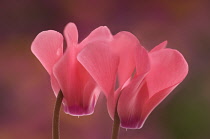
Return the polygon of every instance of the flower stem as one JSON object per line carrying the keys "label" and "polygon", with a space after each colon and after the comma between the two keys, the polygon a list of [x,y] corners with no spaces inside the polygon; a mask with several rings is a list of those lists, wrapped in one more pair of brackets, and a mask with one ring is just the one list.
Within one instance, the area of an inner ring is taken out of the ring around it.
{"label": "flower stem", "polygon": [[59,114],[63,98],[63,94],[61,90],[60,90],[57,97],[56,102],[54,109],[53,120],[53,139],[59,139]]}
{"label": "flower stem", "polygon": [[120,126],[120,119],[117,112],[117,107],[115,110],[114,120],[112,132],[112,139],[118,139],[118,135]]}

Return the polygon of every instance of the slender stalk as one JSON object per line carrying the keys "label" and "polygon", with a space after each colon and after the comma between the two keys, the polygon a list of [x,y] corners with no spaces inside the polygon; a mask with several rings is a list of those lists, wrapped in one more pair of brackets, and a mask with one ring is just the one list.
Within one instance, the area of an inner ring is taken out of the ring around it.
{"label": "slender stalk", "polygon": [[115,111],[114,120],[112,132],[112,139],[118,139],[118,135],[120,126],[120,119],[117,112],[117,108]]}
{"label": "slender stalk", "polygon": [[56,102],[54,109],[53,120],[53,139],[59,139],[59,114],[63,98],[63,94],[61,90],[60,90],[57,97]]}
{"label": "slender stalk", "polygon": [[118,137],[120,126],[120,119],[117,111],[118,103],[121,93],[120,93],[117,99],[115,109],[114,117],[114,121],[112,131],[112,139],[118,139]]}

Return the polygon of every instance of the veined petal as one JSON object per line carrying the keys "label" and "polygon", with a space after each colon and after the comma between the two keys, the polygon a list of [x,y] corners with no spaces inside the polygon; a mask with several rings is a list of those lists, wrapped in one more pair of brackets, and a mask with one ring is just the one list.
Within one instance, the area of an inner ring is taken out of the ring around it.
{"label": "veined petal", "polygon": [[[113,119],[114,117],[115,109],[117,101],[118,101],[118,103],[117,108],[119,117],[125,117],[130,114],[128,111],[132,110],[129,108],[133,107],[132,109],[134,108],[133,105],[134,104],[136,100],[136,96],[138,95],[138,91],[141,87],[140,85],[144,77],[144,75],[142,75],[140,76],[134,77],[133,79],[129,81],[129,82],[123,89],[119,88],[115,91],[114,96],[111,96],[107,98],[108,106],[108,110],[111,118]],[[140,101],[139,99],[138,101]]]}
{"label": "veined petal", "polygon": [[152,49],[150,52],[153,52],[166,48],[166,46],[168,42],[166,41],[165,41],[161,43]]}
{"label": "veined petal", "polygon": [[47,31],[44,31],[38,34],[34,41],[33,42],[31,48],[31,50],[33,53],[39,60],[50,75],[51,75],[52,71],[52,69],[54,65],[60,58],[63,54],[63,36],[58,32],[51,30]]}
{"label": "veined petal", "polygon": [[177,85],[170,87],[163,90],[162,90],[151,97],[151,98],[146,101],[143,107],[144,107],[142,111],[141,117],[139,121],[139,125],[138,123],[139,128],[141,128],[145,122],[149,115],[155,108],[156,107],[170,94]]}
{"label": "veined petal", "polygon": [[118,103],[118,114],[120,118],[121,123],[121,127],[123,127],[129,129],[136,129],[141,128],[141,116],[143,112],[145,103],[148,99],[149,98],[148,89],[146,85],[145,80],[142,80],[143,76],[139,76],[135,78],[134,79],[127,87],[122,90]]}
{"label": "veined petal", "polygon": [[53,67],[62,56],[63,54],[63,36],[59,33],[55,31],[51,30],[47,31],[44,31],[38,34],[34,41],[33,42],[31,48],[32,53],[36,56],[47,71],[50,74],[51,78],[51,85],[56,97],[60,89],[59,85],[52,72]]}
{"label": "veined petal", "polygon": [[67,42],[67,46],[69,47],[77,44],[78,42],[78,31],[76,25],[74,23],[71,23],[67,24],[64,30],[64,34]]}
{"label": "veined petal", "polygon": [[110,45],[111,48],[114,53],[119,56],[120,60],[119,63],[118,72],[119,86],[121,87],[131,76],[134,71],[135,67],[135,59],[137,52],[138,47],[140,44],[137,38],[132,34],[128,32],[122,31],[115,35],[111,44]]}
{"label": "veined petal", "polygon": [[121,88],[118,88],[115,92],[111,93],[109,93],[111,94],[107,96],[107,106],[108,112],[112,120],[114,120],[114,117],[116,105],[121,92]]}
{"label": "veined petal", "polygon": [[136,73],[137,75],[141,75],[147,73],[150,69],[151,65],[150,67],[150,61],[149,56],[147,51],[144,47],[140,46],[139,45],[138,49],[136,49],[137,54],[135,58],[137,59],[135,59],[136,67]]}
{"label": "veined petal", "polygon": [[101,26],[97,28],[90,33],[79,45],[80,50],[81,49],[86,46],[86,45],[95,41],[98,41],[107,42],[111,41],[113,37],[109,29],[107,29],[109,28],[105,26]]}
{"label": "veined petal", "polygon": [[122,87],[118,87],[117,90],[112,93],[110,93],[110,94],[107,98],[107,106],[108,112],[112,120],[114,120],[115,109],[117,105],[117,101],[119,100],[119,97],[121,93],[122,89],[129,85],[132,79],[132,77],[130,77],[123,85]]}
{"label": "veined petal", "polygon": [[148,86],[149,92],[149,96],[152,97],[155,93],[160,92],[160,91],[178,84],[185,78],[188,72],[188,65],[181,53],[176,50],[172,49],[162,49],[162,50],[151,53],[149,53],[151,64],[151,69],[149,73],[146,78],[146,81]]}
{"label": "veined petal", "polygon": [[89,44],[78,54],[77,58],[78,60],[85,68],[97,83],[104,92],[107,97],[111,92],[115,91],[114,90],[114,86],[116,79],[117,70],[119,62],[119,58],[115,55],[114,55],[110,49],[106,44],[100,42],[97,42]]}
{"label": "veined petal", "polygon": [[167,97],[170,93],[186,76],[188,72],[188,65],[182,54],[177,51],[178,50],[168,49],[161,49],[163,50],[156,51],[149,54],[150,55],[151,65],[151,70],[146,77],[146,86],[144,87],[149,88],[145,91],[140,90],[140,93],[147,93],[148,95],[148,99],[144,102],[141,117],[138,122],[138,127],[141,128],[149,115],[154,109],[159,104],[163,101],[165,97]]}
{"label": "veined petal", "polygon": [[[136,84],[135,80],[128,85],[128,88],[124,88],[121,93],[118,104],[118,113],[120,117],[121,122],[121,126],[125,128],[133,128],[131,129],[141,128],[149,115],[156,106],[163,101],[164,98],[182,81],[185,77],[188,71],[188,66],[184,58],[178,51],[171,49],[165,49],[155,52],[149,54],[151,63],[151,69],[146,76],[144,80],[139,87],[139,90],[135,89]],[[123,102],[127,102],[126,104]]]}
{"label": "veined petal", "polygon": [[80,115],[80,116],[84,115],[88,115],[93,113],[95,105],[99,95],[100,91],[101,90],[97,89],[96,84],[92,78],[79,62],[78,62],[76,58],[77,52],[76,48],[72,49],[70,48],[72,47],[68,47],[64,55],[59,62],[55,65],[54,69],[54,73],[63,93],[65,100],[63,101],[64,103],[64,109],[66,113],[73,115]]}
{"label": "veined petal", "polygon": [[[143,81],[144,78],[149,71],[150,69],[150,62],[149,58],[148,53],[142,46],[138,46],[138,49],[136,49],[136,54],[137,54],[135,58],[136,66],[136,76],[128,82],[129,83],[126,82],[127,85],[122,89],[119,97],[118,104],[117,109],[118,107],[118,114],[120,118],[121,124],[122,127],[131,128],[138,128],[139,120],[141,116],[142,111],[144,102],[147,100],[148,96],[148,92],[146,87],[142,87],[145,81]],[[143,90],[142,94],[141,92],[140,94],[139,90]],[[107,108],[110,109],[112,109],[112,107]]]}

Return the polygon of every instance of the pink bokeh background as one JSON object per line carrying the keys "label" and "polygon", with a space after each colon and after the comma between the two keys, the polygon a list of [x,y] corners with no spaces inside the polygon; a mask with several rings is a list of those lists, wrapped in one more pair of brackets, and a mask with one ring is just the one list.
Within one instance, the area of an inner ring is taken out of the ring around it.
{"label": "pink bokeh background", "polygon": [[[189,73],[187,77],[152,113],[147,120],[143,128],[138,130],[126,130],[121,128],[120,139],[210,139],[210,84],[210,10],[209,8],[210,2],[206,0],[176,1],[168,1],[164,0],[154,1],[144,1],[108,0],[104,1],[94,0],[86,0],[82,1],[78,0],[67,1],[35,0],[37,1],[27,0],[1,0],[0,3],[0,104],[0,139],[14,139],[18,138],[29,139],[51,139],[52,119],[55,97],[51,89],[49,76],[45,70],[30,50],[30,45],[37,34],[42,31],[52,29],[62,33],[65,26],[68,22],[73,22],[77,25],[79,32],[79,40],[83,39],[94,29],[99,26],[104,25],[108,26],[113,34],[123,30],[131,32],[138,37],[142,45],[149,50],[164,40],[168,40],[168,47],[179,50],[185,57],[189,64]],[[61,139],[108,139],[111,137],[112,121],[108,114],[106,107],[106,100],[102,93],[100,97],[93,115],[84,117],[75,117],[65,114],[61,109]]]}

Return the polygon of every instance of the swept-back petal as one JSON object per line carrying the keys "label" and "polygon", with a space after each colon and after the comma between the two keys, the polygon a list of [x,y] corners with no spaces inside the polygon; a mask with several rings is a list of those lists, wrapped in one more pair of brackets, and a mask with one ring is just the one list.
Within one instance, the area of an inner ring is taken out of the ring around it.
{"label": "swept-back petal", "polygon": [[152,97],[155,93],[160,92],[160,91],[178,84],[185,78],[188,72],[188,65],[181,53],[176,50],[172,49],[162,49],[162,50],[151,53],[149,53],[151,64],[151,69],[149,73],[146,78],[146,81],[148,86],[149,92],[149,96]]}
{"label": "swept-back petal", "polygon": [[[136,49],[137,54],[135,58],[136,66],[136,76],[134,76],[134,78],[129,81],[129,83],[126,82],[127,85],[121,90],[121,93],[118,102],[118,114],[120,118],[122,127],[131,128],[138,128],[139,120],[141,116],[142,111],[144,102],[147,100],[148,96],[148,94],[147,87],[143,86],[145,81],[143,81],[144,78],[149,71],[150,69],[150,63],[148,54],[146,50],[141,46],[139,46],[138,49]],[[139,90],[142,90],[142,93],[139,92]],[[112,107],[108,108],[109,109]]]}
{"label": "swept-back petal", "polygon": [[50,75],[51,75],[52,71],[52,69],[54,65],[60,58],[63,54],[63,36],[58,32],[51,30],[47,31],[44,31],[38,34],[32,44],[31,49],[31,50],[33,53],[39,60]]}
{"label": "swept-back petal", "polygon": [[71,23],[67,24],[64,30],[64,34],[67,42],[67,46],[69,47],[77,44],[78,42],[78,31],[76,25],[74,23]]}
{"label": "swept-back petal", "polygon": [[152,49],[150,52],[153,52],[166,48],[166,46],[168,42],[166,41],[165,41],[161,43]]}
{"label": "swept-back petal", "polygon": [[144,47],[140,46],[139,45],[137,50],[136,48],[136,52],[137,54],[135,58],[136,68],[136,73],[137,75],[141,75],[147,73],[150,69],[150,61],[149,56],[147,51]]}
{"label": "swept-back petal", "polygon": [[120,32],[114,36],[113,40],[110,45],[111,48],[114,53],[119,56],[120,60],[119,63],[118,72],[119,86],[121,87],[131,76],[134,71],[135,67],[135,59],[137,52],[138,47],[140,44],[137,38],[132,34],[128,32],[123,31],[121,32]]}
{"label": "swept-back petal", "polygon": [[101,26],[97,28],[90,33],[79,45],[80,50],[81,49],[86,46],[86,45],[95,41],[99,41],[106,42],[111,41],[113,37],[109,29],[107,29],[109,28],[105,26]]}
{"label": "swept-back petal", "polygon": [[47,31],[44,31],[38,34],[34,41],[33,42],[31,48],[32,53],[36,56],[47,71],[50,74],[51,78],[51,85],[55,95],[57,95],[60,89],[59,85],[52,72],[53,67],[62,56],[63,54],[63,36],[58,32],[51,30]]}
{"label": "swept-back petal", "polygon": [[142,80],[143,78],[143,76],[137,76],[139,77],[135,77],[132,81],[127,87],[122,90],[118,103],[118,114],[120,118],[121,123],[121,127],[132,129],[135,129],[140,128],[141,116],[144,109],[144,104],[147,100],[149,96],[146,84],[144,80]]}
{"label": "swept-back petal", "polygon": [[79,53],[77,58],[78,60],[85,68],[90,74],[104,92],[106,96],[112,92],[114,91],[114,86],[116,79],[116,75],[119,62],[119,58],[115,55],[113,53],[108,46],[104,43],[98,42],[94,42],[96,43],[89,44]]}
{"label": "swept-back petal", "polygon": [[[168,49],[162,49],[158,51],[153,51],[153,52],[149,54],[151,62],[151,70],[146,77],[146,81],[148,90],[143,92],[147,92],[149,96],[147,100],[144,104],[140,120],[139,121],[139,128],[141,128],[149,115],[154,109],[157,105],[163,101],[165,97],[167,97],[170,93],[186,76],[188,72],[188,65],[182,54],[177,51],[178,50]],[[143,93],[142,89],[141,91],[140,89],[140,93]]]}
{"label": "swept-back petal", "polygon": [[[140,85],[143,79],[144,75],[139,76],[135,77],[131,80],[130,80],[128,84],[122,89],[123,88],[118,88],[113,95],[107,98],[107,102],[108,110],[109,113],[111,118],[113,119],[114,117],[115,109],[117,101],[118,101],[117,107],[118,113],[118,114],[120,118],[125,117],[128,115],[130,115],[129,111],[132,109],[136,109],[133,106],[136,100],[136,96],[138,95],[138,92],[141,87]],[[140,101],[139,99],[138,101]]]}
{"label": "swept-back petal", "polygon": [[53,71],[58,82],[60,86],[64,96],[64,109],[66,113],[73,115],[80,115],[80,116],[84,115],[88,115],[93,113],[96,102],[97,101],[100,90],[96,88],[96,84],[92,78],[79,62],[77,61],[76,57],[77,53],[77,49],[73,47],[68,47],[64,55],[55,66]]}
{"label": "swept-back petal", "polygon": [[121,92],[121,88],[118,88],[116,91],[107,96],[107,106],[108,112],[112,120],[114,120],[115,109],[117,104],[117,102]]}
{"label": "swept-back petal", "polygon": [[165,49],[155,52],[149,54],[151,63],[151,69],[146,76],[140,86],[138,90],[135,90],[135,77],[133,82],[132,82],[126,87],[122,90],[118,104],[118,113],[120,117],[121,121],[121,126],[125,128],[141,128],[148,116],[157,105],[162,102],[165,97],[184,79],[187,74],[188,70],[188,66],[184,58],[178,51],[171,49]]}
{"label": "swept-back petal", "polygon": [[139,119],[138,127],[141,128],[145,122],[149,115],[155,108],[156,107],[170,94],[177,85],[170,87],[163,90],[162,90],[154,95],[149,99],[146,101],[143,107],[143,108],[140,120]]}

